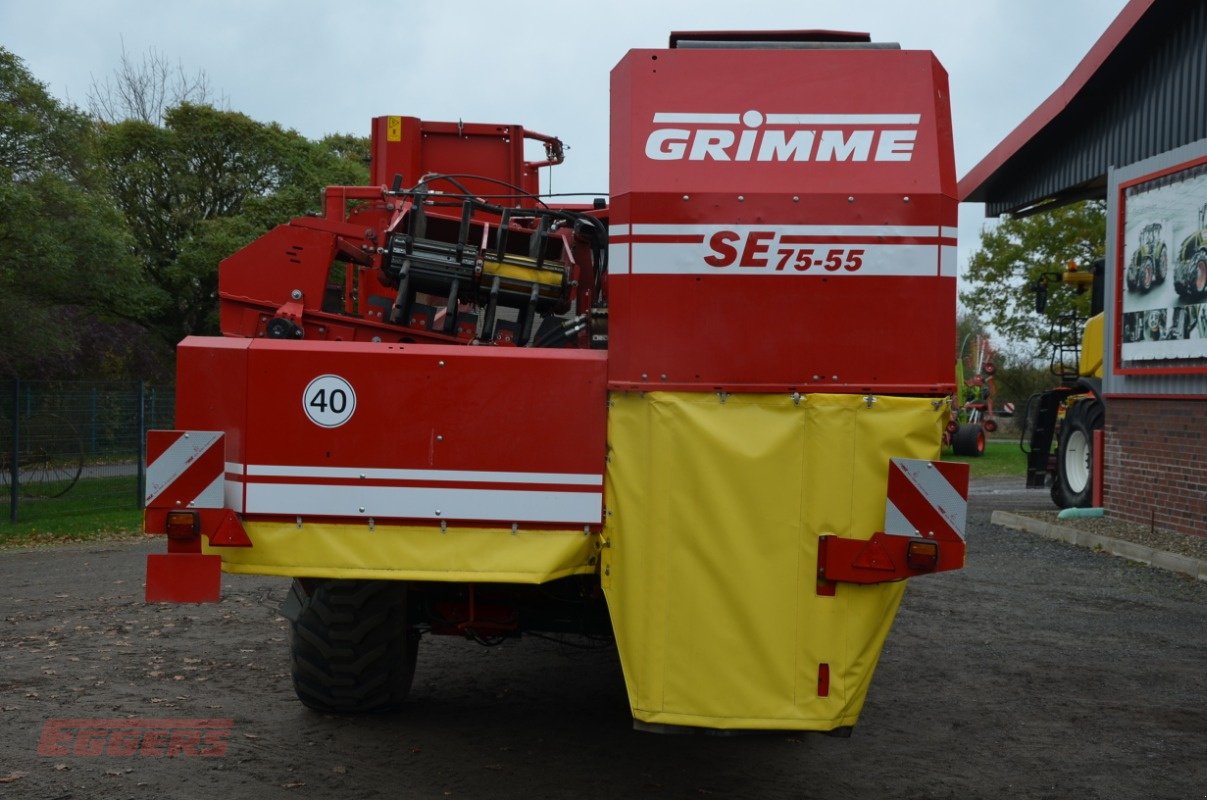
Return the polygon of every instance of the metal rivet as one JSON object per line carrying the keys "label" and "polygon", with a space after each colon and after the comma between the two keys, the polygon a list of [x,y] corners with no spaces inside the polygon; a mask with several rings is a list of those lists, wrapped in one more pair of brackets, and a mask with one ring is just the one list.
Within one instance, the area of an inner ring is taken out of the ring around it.
{"label": "metal rivet", "polygon": [[668,377],[667,373],[662,373],[660,377],[661,381],[667,381]]}
{"label": "metal rivet", "polygon": [[793,196],[792,199],[793,202],[799,202],[799,196]]}
{"label": "metal rivet", "polygon": [[381,337],[379,336],[374,336],[372,341],[379,342],[381,341]]}
{"label": "metal rivet", "polygon": [[358,509],[360,513],[364,513],[366,509],[364,509],[366,508],[362,506]]}
{"label": "metal rivet", "polygon": [[303,296],[302,290],[295,289],[291,291],[290,295],[293,300],[301,300]]}
{"label": "metal rivet", "polygon": [[683,195],[682,198],[683,201],[688,201],[689,199],[689,195]]}
{"label": "metal rivet", "polygon": [[740,195],[737,198],[738,202],[744,202],[744,196]]}
{"label": "metal rivet", "polygon": [[646,381],[644,380],[648,380],[648,374],[646,373],[642,373],[641,376],[641,380]]}
{"label": "metal rivet", "polygon": [[910,202],[910,198],[909,196],[905,196],[903,199],[903,202],[908,203]]}
{"label": "metal rivet", "polygon": [[848,196],[848,202],[855,202],[855,197],[853,196]]}
{"label": "metal rivet", "polygon": [[443,435],[437,435],[435,438],[437,442],[442,442],[444,439]]}
{"label": "metal rivet", "polygon": [[442,513],[440,509],[436,509],[433,514],[438,517],[441,516]]}
{"label": "metal rivet", "polygon": [[441,359],[438,363],[438,367],[442,368],[445,366],[445,362],[442,360]]}

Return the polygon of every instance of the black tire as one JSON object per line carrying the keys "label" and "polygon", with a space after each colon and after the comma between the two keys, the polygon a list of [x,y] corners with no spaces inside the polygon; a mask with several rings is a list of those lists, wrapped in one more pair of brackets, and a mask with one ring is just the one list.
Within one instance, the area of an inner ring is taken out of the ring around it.
{"label": "black tire", "polygon": [[1186,284],[1190,295],[1197,298],[1207,293],[1207,249],[1196,251],[1193,261],[1193,268],[1188,276]]}
{"label": "black tire", "polygon": [[349,581],[327,580],[302,582],[295,579],[284,613],[292,620],[291,651],[292,677],[296,694],[303,704],[318,711],[337,713],[366,713],[396,710],[403,704],[413,680],[419,634],[407,624],[407,584],[395,581]]}
{"label": "black tire", "polygon": [[1162,245],[1159,250],[1156,262],[1156,273],[1155,278],[1157,283],[1164,283],[1167,274],[1168,266],[1168,253],[1167,248]]}
{"label": "black tire", "polygon": [[1142,291],[1147,292],[1153,287],[1155,269],[1154,268],[1152,258],[1150,257],[1144,260],[1139,279],[1139,284]]}
{"label": "black tire", "polygon": [[1068,409],[1061,427],[1056,459],[1057,469],[1052,490],[1052,499],[1060,508],[1089,507],[1092,502],[1093,470],[1093,431],[1104,428],[1105,409],[1102,403],[1093,399],[1075,401]]}
{"label": "black tire", "polygon": [[981,424],[960,424],[952,439],[953,454],[957,455],[977,457],[983,455],[985,447],[985,435]]}

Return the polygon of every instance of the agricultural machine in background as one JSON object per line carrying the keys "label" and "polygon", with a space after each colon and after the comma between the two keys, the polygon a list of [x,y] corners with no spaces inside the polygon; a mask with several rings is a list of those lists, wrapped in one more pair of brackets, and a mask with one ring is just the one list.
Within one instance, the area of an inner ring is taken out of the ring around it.
{"label": "agricultural machine in background", "polygon": [[[409,691],[422,636],[449,635],[491,645],[524,635],[614,637],[637,727],[849,731],[859,713],[907,578],[962,567],[968,466],[936,461],[954,393],[949,352],[955,329],[957,203],[946,75],[932,54],[871,43],[866,33],[672,34],[670,49],[631,50],[611,73],[610,199],[560,206],[538,197],[537,170],[562,160],[561,142],[514,125],[435,123],[398,115],[373,120],[371,187],[328,187],[321,214],[283,224],[224,261],[219,271],[221,337],[189,337],[178,346],[177,429],[149,436],[146,531],[167,536],[168,553],[148,557],[148,600],[194,602],[219,598],[219,571],[288,576],[293,685],[302,703],[325,712],[395,710]],[[525,139],[545,147],[543,161],[525,161]]]}
{"label": "agricultural machine in background", "polygon": [[944,432],[944,444],[950,446],[956,456],[982,456],[986,445],[986,434],[994,433],[998,429],[997,416],[1010,416],[1014,408],[1009,404],[998,413],[994,406],[996,364],[995,353],[987,336],[970,333],[961,345],[960,355],[955,364],[958,398],[952,405],[951,415]]}
{"label": "agricultural machine in background", "polygon": [[1053,502],[1061,508],[1090,506],[1093,498],[1094,468],[1094,433],[1104,428],[1106,405],[1101,391],[1104,353],[1104,259],[1098,259],[1086,270],[1071,261],[1062,272],[1042,275],[1035,287],[1037,313],[1045,311],[1050,282],[1072,287],[1077,292],[1091,291],[1091,315],[1087,320],[1072,312],[1055,322],[1050,333],[1051,351],[1051,371],[1059,380],[1057,387],[1032,395],[1028,400],[1019,443],[1027,457],[1027,487],[1032,488],[1050,487]]}

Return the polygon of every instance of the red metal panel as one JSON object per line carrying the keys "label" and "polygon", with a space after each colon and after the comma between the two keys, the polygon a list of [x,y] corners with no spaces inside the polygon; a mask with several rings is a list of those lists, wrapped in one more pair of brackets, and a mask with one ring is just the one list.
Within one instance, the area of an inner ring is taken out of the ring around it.
{"label": "red metal panel", "polygon": [[205,555],[198,553],[170,553],[166,554],[151,554],[147,556],[147,575],[144,600],[149,603],[195,603],[216,602],[220,601],[221,557],[216,555]]}
{"label": "red metal panel", "polygon": [[882,391],[937,394],[951,390],[955,297],[955,177],[945,74],[929,52],[758,50],[632,50],[613,72],[609,380],[615,389],[656,386],[676,389]]}
{"label": "red metal panel", "polygon": [[[242,486],[247,498],[243,513],[505,522],[598,524],[601,520],[606,421],[606,356],[602,352],[306,341],[189,339],[182,345],[180,384],[192,387],[217,381],[233,401],[219,401],[214,395],[181,400],[179,424],[226,431],[242,448],[226,479]],[[246,371],[204,373],[204,367],[232,350],[231,341],[242,343]]]}

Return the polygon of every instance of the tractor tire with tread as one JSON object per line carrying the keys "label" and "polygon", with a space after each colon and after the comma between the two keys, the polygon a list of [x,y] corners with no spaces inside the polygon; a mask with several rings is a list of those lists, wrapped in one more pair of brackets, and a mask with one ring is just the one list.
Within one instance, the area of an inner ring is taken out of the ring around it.
{"label": "tractor tire with tread", "polygon": [[983,455],[985,447],[985,435],[984,430],[980,424],[972,423],[961,423],[952,438],[952,447],[954,455],[979,457]]}
{"label": "tractor tire with tread", "polygon": [[1084,399],[1071,403],[1061,426],[1056,458],[1057,468],[1051,492],[1054,503],[1060,508],[1089,507],[1092,502],[1093,470],[1093,432],[1104,427],[1105,409],[1102,403],[1095,399]]}
{"label": "tractor tire with tread", "polygon": [[397,710],[407,697],[414,673],[419,635],[407,622],[407,584],[396,581],[338,580],[294,581],[283,613],[291,620],[291,669],[295,692],[302,703],[314,710],[332,713],[370,713]]}

